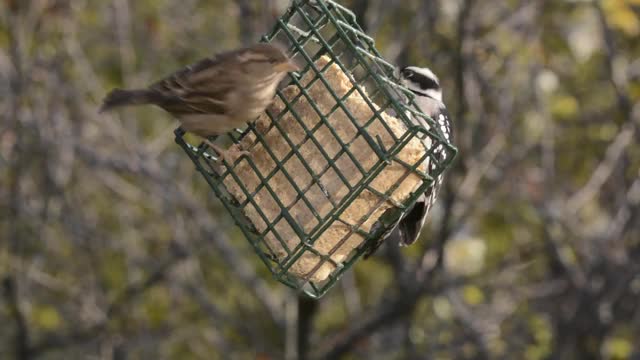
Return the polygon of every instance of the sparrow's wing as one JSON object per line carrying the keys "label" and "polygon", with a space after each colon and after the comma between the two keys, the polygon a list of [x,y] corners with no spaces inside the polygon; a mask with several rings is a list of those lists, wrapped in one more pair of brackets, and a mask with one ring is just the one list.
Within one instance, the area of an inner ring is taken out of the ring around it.
{"label": "sparrow's wing", "polygon": [[237,56],[241,56],[242,51],[234,51],[221,54],[214,57],[203,59],[178,71],[150,86],[150,90],[156,91],[163,100],[157,104],[174,115],[201,114],[218,114],[223,115],[228,111],[225,107],[226,98],[235,87],[235,77],[229,68],[233,68],[232,63]]}

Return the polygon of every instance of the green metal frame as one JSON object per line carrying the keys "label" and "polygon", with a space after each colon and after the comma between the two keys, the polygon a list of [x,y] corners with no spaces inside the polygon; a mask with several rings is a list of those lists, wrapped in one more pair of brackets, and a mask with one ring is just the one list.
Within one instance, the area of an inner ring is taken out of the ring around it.
{"label": "green metal frame", "polygon": [[[268,112],[272,128],[277,129],[290,148],[289,153],[280,161],[266,145],[264,137],[251,122],[244,131],[232,132],[226,135],[236,145],[246,136],[253,135],[269,154],[276,165],[272,172],[264,177],[251,159],[244,157],[231,164],[224,160],[222,171],[216,170],[215,157],[209,154],[204,143],[196,147],[185,140],[183,130],[179,128],[175,130],[176,141],[185,151],[246,236],[257,254],[279,281],[314,298],[323,296],[336,282],[402,214],[404,210],[412,206],[420,195],[433,185],[434,179],[449,166],[458,150],[447,141],[436,123],[416,107],[412,93],[399,84],[394,66],[384,60],[374,46],[374,40],[363,32],[357,23],[354,13],[332,0],[293,0],[291,6],[277,22],[272,32],[262,38],[264,42],[276,42],[287,45],[291,54],[304,65],[299,75],[291,75],[288,84],[296,86],[301,90],[295,99],[287,100],[279,90],[277,95],[287,107],[282,113],[275,115]],[[391,200],[397,209],[386,213],[368,233],[359,227],[368,217],[363,217],[350,231],[332,250],[332,255],[354,231],[366,239],[343,263],[337,264],[327,255],[321,254],[312,247],[314,243],[333,222],[343,222],[339,216],[365,190],[380,196],[380,204]],[[392,161],[399,162],[407,169],[404,178],[412,173],[417,174],[423,181],[420,187],[403,203],[393,202],[390,197],[400,183],[383,194],[369,185]],[[364,169],[350,150],[351,142],[344,142],[327,120],[339,108],[349,117],[358,132],[376,153],[378,160],[369,170]],[[291,206],[285,207],[268,181],[280,170],[296,191],[298,200],[304,201],[319,223],[307,234],[291,215]],[[325,192],[320,179],[331,168],[349,189],[349,194],[338,203],[331,202],[333,209],[322,217],[313,207],[305,195],[313,185],[317,185]],[[322,171],[315,173],[299,152],[301,145],[294,144],[278,122],[286,112],[290,112],[307,134],[304,141],[312,141],[328,163]],[[313,271],[328,261],[336,267],[326,280],[319,283],[310,281],[311,273],[303,279],[292,274],[288,270],[306,252],[312,252],[322,259]],[[414,164],[403,163],[397,156],[414,137],[431,139],[432,146],[425,156]],[[331,64],[335,64],[351,77],[352,87],[342,99],[331,88],[323,74]],[[372,110],[374,116],[361,126],[342,102],[354,92],[360,93]],[[337,102],[330,114],[322,114],[307,91],[316,81],[321,81]],[[284,164],[294,157],[300,160],[313,179],[311,185],[301,189],[286,171]],[[246,190],[235,171],[237,163],[245,158],[260,180],[260,185],[253,191]],[[271,222],[253,199],[262,189],[267,190],[281,209],[280,215]],[[322,121],[309,129],[292,106],[301,98],[305,96]],[[327,126],[342,148],[335,156],[329,156],[315,137],[315,133],[322,125]],[[293,249],[288,248],[285,242],[275,229],[275,225],[284,218],[303,241]],[[360,171],[360,180],[352,186],[335,163],[342,155],[347,155]],[[392,110],[405,124],[408,130],[402,137],[396,137],[380,114]],[[394,145],[387,149],[383,148],[381,140],[370,135],[366,129],[377,120],[382,124],[394,141]],[[255,207],[263,221],[269,226],[260,234],[242,211],[249,205]],[[279,260],[264,238],[269,233],[273,234],[287,252],[286,258]],[[228,176],[232,177],[245,194],[242,202],[232,196],[223,183]],[[421,117],[431,125],[429,130],[414,124],[408,117]],[[321,70],[315,63],[323,55],[328,56],[332,61]],[[429,157],[431,169],[425,173],[416,168]],[[313,80],[303,86],[299,79],[310,71],[314,76]],[[435,149],[447,155],[439,156],[434,153]],[[365,87],[369,97],[363,95]]]}

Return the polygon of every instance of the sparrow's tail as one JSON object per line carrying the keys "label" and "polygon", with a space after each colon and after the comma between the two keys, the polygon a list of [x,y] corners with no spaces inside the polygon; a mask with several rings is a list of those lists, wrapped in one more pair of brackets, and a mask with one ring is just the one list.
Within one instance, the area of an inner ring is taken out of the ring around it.
{"label": "sparrow's tail", "polygon": [[158,95],[154,90],[140,89],[132,90],[114,89],[104,98],[103,103],[99,111],[100,112],[108,111],[116,107],[132,105],[151,104],[157,102]]}

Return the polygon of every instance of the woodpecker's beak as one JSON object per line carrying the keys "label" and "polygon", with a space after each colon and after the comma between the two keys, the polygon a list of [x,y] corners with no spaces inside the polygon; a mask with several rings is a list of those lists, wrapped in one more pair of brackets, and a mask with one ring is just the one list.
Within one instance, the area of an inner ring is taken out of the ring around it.
{"label": "woodpecker's beak", "polygon": [[280,72],[288,72],[299,71],[300,69],[298,65],[290,59],[287,62],[281,63],[275,66],[275,69]]}

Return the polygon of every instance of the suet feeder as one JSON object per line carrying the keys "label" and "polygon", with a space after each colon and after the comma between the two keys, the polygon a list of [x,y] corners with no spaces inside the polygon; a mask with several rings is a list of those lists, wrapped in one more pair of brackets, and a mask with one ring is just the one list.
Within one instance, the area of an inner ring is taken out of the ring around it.
{"label": "suet feeder", "polygon": [[[416,107],[412,93],[400,85],[394,66],[381,57],[372,40],[358,25],[354,13],[336,2],[327,0],[294,0],[285,14],[278,19],[273,30],[261,39],[265,42],[276,42],[287,47],[292,57],[301,67],[300,72],[289,76],[270,107],[245,129],[224,135],[232,146],[240,146],[251,154],[216,162],[215,153],[204,144],[189,144],[180,128],[175,131],[176,141],[185,151],[234,219],[258,255],[277,280],[314,298],[322,296],[402,215],[450,164],[457,151],[446,139],[435,122]],[[414,123],[411,117],[421,117],[431,126],[427,129]]]}

